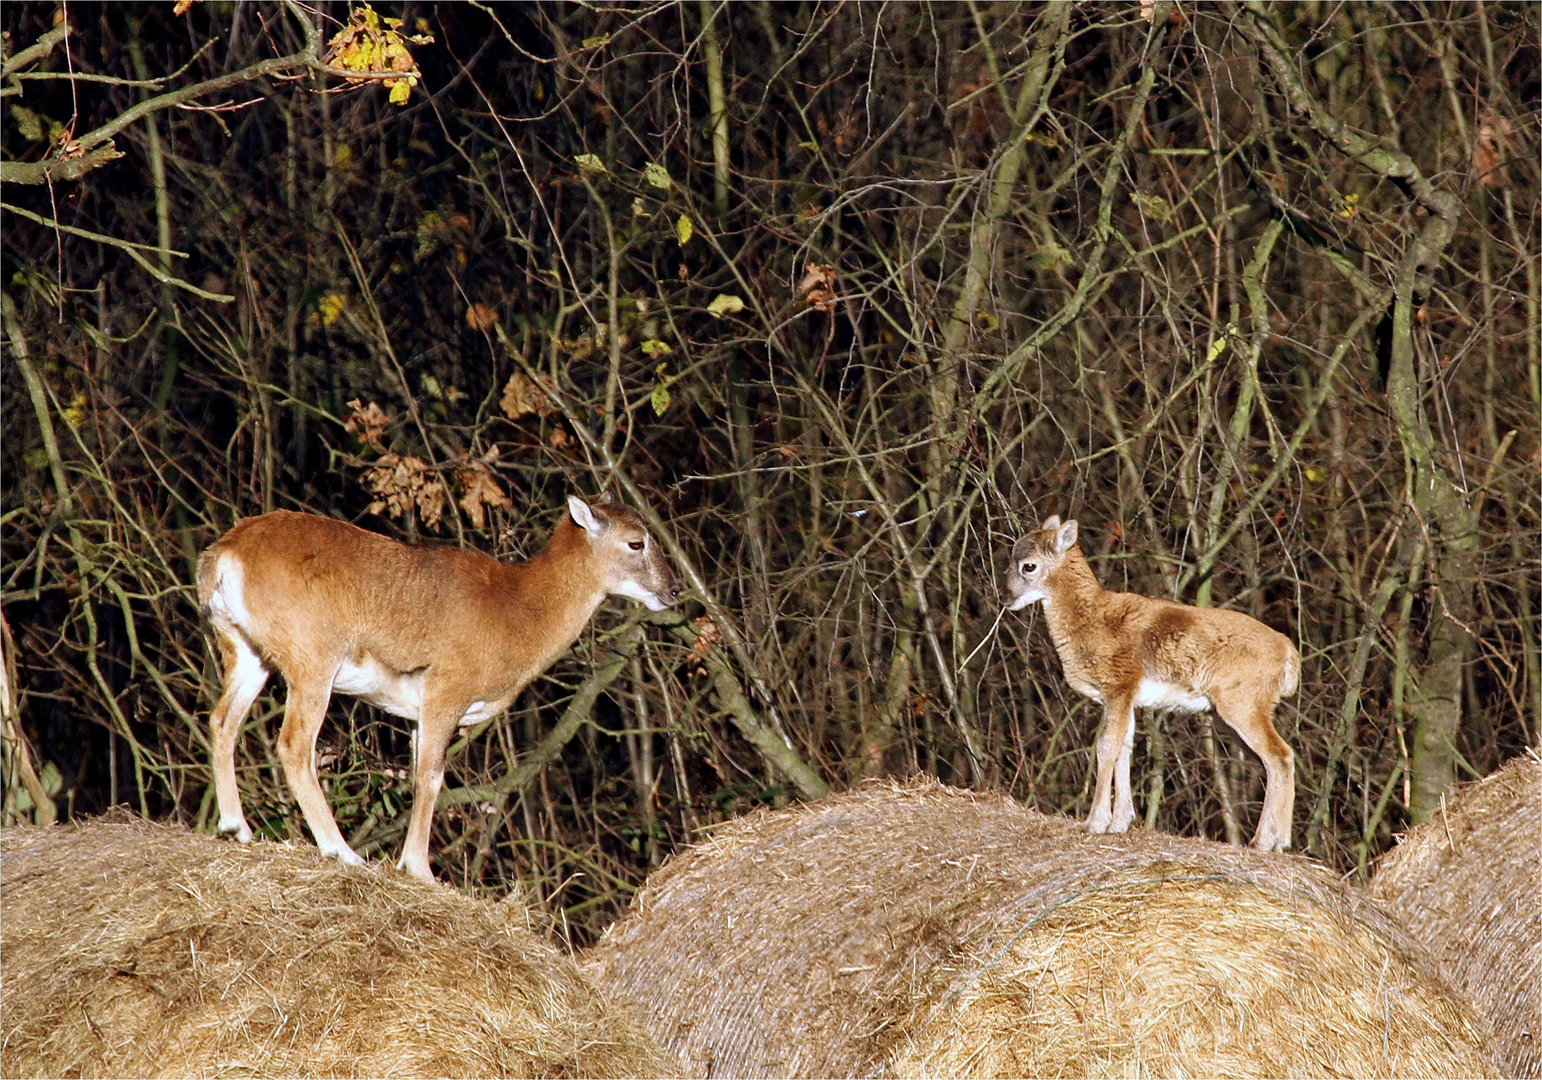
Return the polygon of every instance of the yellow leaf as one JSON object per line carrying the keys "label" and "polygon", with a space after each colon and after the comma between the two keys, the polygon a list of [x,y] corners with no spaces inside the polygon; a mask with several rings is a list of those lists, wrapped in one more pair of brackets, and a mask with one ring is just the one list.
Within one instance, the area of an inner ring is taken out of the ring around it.
{"label": "yellow leaf", "polygon": [[644,168],[644,178],[650,186],[666,191],[671,189],[672,183],[667,170],[661,165],[650,161]]}
{"label": "yellow leaf", "polygon": [[1306,479],[1314,483],[1323,481],[1324,475],[1318,468],[1309,465],[1304,471]]}
{"label": "yellow leaf", "polygon": [[694,231],[691,227],[691,219],[681,213],[679,221],[675,222],[675,239],[680,240],[680,246],[683,247],[689,242]]}
{"label": "yellow leaf", "polygon": [[409,100],[411,88],[411,83],[408,79],[397,80],[390,90],[389,95],[390,103],[400,106],[405,105]]}
{"label": "yellow leaf", "polygon": [[343,295],[336,293],[330,293],[321,297],[318,303],[318,310],[322,324],[327,327],[334,324],[343,312],[346,302]]}
{"label": "yellow leaf", "polygon": [[647,216],[647,211],[645,205],[640,197],[633,197],[631,208],[634,217],[643,217]]}
{"label": "yellow leaf", "polygon": [[716,318],[721,318],[723,314],[742,312],[745,307],[743,300],[735,294],[720,294],[707,305],[707,312]]}
{"label": "yellow leaf", "polygon": [[660,381],[655,386],[650,397],[650,403],[656,415],[661,417],[668,408],[671,401],[671,396],[666,382]]}
{"label": "yellow leaf", "polygon": [[651,358],[655,358],[666,355],[672,352],[672,347],[660,339],[649,339],[642,342],[640,346],[644,354]]}
{"label": "yellow leaf", "polygon": [[591,49],[600,47],[606,44],[610,41],[610,34],[607,33],[599,36],[584,38],[580,44],[583,49]]}
{"label": "yellow leaf", "polygon": [[77,393],[70,402],[69,406],[62,411],[62,417],[68,426],[73,429],[78,427],[84,416],[87,399],[84,393]]}
{"label": "yellow leaf", "polygon": [[1207,364],[1215,361],[1225,349],[1228,343],[1227,337],[1223,334],[1216,339],[1209,348],[1206,359]]}
{"label": "yellow leaf", "polygon": [[598,156],[591,153],[575,155],[574,161],[584,172],[606,173],[606,167]]}

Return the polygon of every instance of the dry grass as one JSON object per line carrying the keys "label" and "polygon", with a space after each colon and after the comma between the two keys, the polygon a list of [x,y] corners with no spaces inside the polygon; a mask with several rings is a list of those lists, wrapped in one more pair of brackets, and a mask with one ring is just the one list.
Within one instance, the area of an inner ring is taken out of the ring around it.
{"label": "dry grass", "polygon": [[1542,1077],[1542,765],[1534,754],[1525,754],[1480,782],[1463,787],[1436,818],[1412,830],[1383,860],[1367,890],[1409,927],[1439,960],[1443,974],[1467,992],[1492,1024],[1501,1064],[1513,1077]]}
{"label": "dry grass", "polygon": [[679,1071],[566,957],[527,930],[524,909],[476,900],[381,867],[347,868],[321,858],[310,844],[234,844],[173,827],[134,821],[0,832],[0,966],[0,1072],[7,1076],[506,1076],[510,1077],[659,1075]]}
{"label": "dry grass", "polygon": [[868,785],[820,802],[734,821],[660,870],[585,961],[604,984],[635,999],[659,1039],[705,1073],[740,1076],[1446,1076],[1495,1075],[1484,1026],[1396,922],[1309,860],[1152,833],[1091,838],[1072,822],[1040,815],[1000,796],[975,795],[924,782]]}

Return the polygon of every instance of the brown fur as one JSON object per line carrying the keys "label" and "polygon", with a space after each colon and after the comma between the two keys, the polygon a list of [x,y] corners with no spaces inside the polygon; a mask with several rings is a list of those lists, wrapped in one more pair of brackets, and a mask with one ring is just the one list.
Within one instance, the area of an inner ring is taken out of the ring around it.
{"label": "brown fur", "polygon": [[322,851],[348,862],[361,862],[340,834],[316,779],[313,751],[332,691],[353,694],[419,723],[415,805],[400,864],[418,877],[429,878],[427,852],[434,804],[442,782],[444,754],[457,727],[495,714],[508,706],[527,684],[570,646],[607,593],[625,595],[660,608],[674,601],[677,577],[632,510],[573,501],[545,548],[526,563],[507,566],[474,551],[404,544],[333,519],[281,510],[242,522],[202,554],[198,572],[199,595],[216,634],[223,662],[224,690],[210,717],[221,830],[250,840],[235,779],[234,752],[241,725],[271,671],[280,671],[289,688],[278,748],[291,788]]}
{"label": "brown fur", "polygon": [[1161,599],[1103,590],[1076,542],[1077,522],[1061,524],[1057,515],[1017,542],[1007,588],[1013,610],[1042,600],[1048,627],[1071,687],[1104,705],[1105,719],[1097,742],[1097,782],[1087,826],[1092,832],[1125,831],[1135,816],[1129,778],[1134,708],[1137,704],[1191,711],[1212,707],[1262,759],[1268,776],[1264,806],[1252,844],[1265,849],[1289,848],[1294,791],[1292,752],[1275,731],[1272,717],[1279,700],[1297,689],[1301,661],[1293,644],[1284,635],[1237,611],[1196,608]]}

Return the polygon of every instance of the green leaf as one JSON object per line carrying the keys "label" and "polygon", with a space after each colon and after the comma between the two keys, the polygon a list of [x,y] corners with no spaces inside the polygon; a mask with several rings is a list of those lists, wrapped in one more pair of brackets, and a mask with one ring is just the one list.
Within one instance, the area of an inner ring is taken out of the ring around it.
{"label": "green leaf", "polygon": [[634,217],[647,217],[647,210],[645,205],[640,197],[634,197],[631,206],[631,210]]}
{"label": "green leaf", "polygon": [[584,38],[581,43],[582,49],[591,49],[600,47],[609,43],[611,35],[607,33],[599,36]]}
{"label": "green leaf", "polygon": [[668,192],[672,186],[672,181],[666,169],[658,163],[650,162],[645,166],[644,173],[645,181],[651,186]]}
{"label": "green leaf", "polygon": [[655,358],[667,355],[673,351],[670,345],[660,339],[649,339],[642,342],[640,347],[645,355],[651,358]]}
{"label": "green leaf", "polygon": [[606,173],[607,169],[599,157],[591,153],[583,153],[575,156],[574,160],[584,172]]}
{"label": "green leaf", "polygon": [[676,226],[676,234],[679,245],[683,247],[692,237],[693,233],[693,227],[690,218],[686,215],[682,214],[678,219]]}
{"label": "green leaf", "polygon": [[745,307],[743,300],[735,294],[720,294],[707,305],[707,312],[716,318],[720,318],[727,313],[735,313],[743,311]]}
{"label": "green leaf", "polygon": [[43,131],[39,114],[20,105],[12,105],[11,113],[18,132],[26,139],[30,141],[40,141],[43,137]]}
{"label": "green leaf", "polygon": [[1172,207],[1164,197],[1137,192],[1131,196],[1132,200],[1142,212],[1160,222],[1165,223],[1170,220],[1174,212]]}
{"label": "green leaf", "polygon": [[1223,334],[1213,342],[1208,351],[1206,359],[1207,364],[1214,362],[1221,354],[1227,346],[1229,339]]}
{"label": "green leaf", "polygon": [[660,380],[654,387],[650,397],[650,403],[656,415],[661,417],[668,408],[671,402],[671,397],[667,382]]}

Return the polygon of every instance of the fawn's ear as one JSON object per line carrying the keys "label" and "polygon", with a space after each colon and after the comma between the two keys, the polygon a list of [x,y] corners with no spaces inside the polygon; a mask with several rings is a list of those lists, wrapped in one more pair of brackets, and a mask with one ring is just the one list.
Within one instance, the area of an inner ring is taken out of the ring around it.
{"label": "fawn's ear", "polygon": [[1058,515],[1052,515],[1041,524],[1040,529],[1051,531],[1060,528],[1060,519]]}
{"label": "fawn's ear", "polygon": [[570,515],[575,523],[582,527],[592,540],[597,539],[604,530],[605,523],[595,511],[578,496],[570,495],[568,499],[568,507]]}
{"label": "fawn's ear", "polygon": [[1078,523],[1073,519],[1060,526],[1056,538],[1056,551],[1062,554],[1077,542],[1078,534]]}

